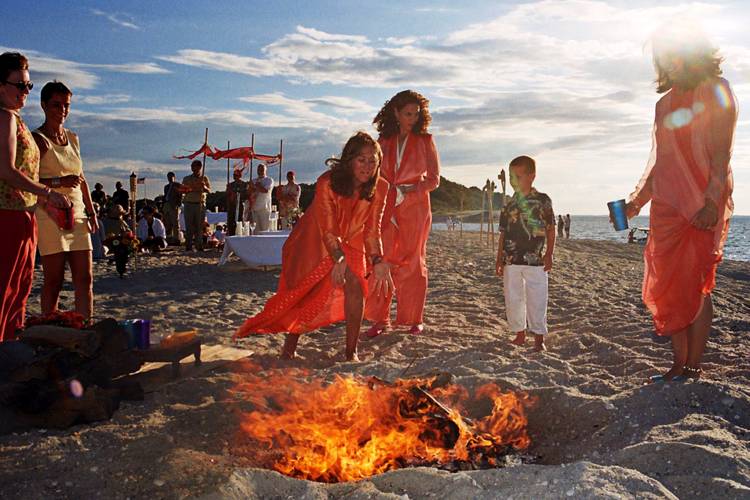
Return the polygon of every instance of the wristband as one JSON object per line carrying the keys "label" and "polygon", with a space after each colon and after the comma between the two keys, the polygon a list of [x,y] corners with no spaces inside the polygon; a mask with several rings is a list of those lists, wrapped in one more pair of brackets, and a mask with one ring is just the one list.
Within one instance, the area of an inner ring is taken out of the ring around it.
{"label": "wristband", "polygon": [[343,252],[339,249],[335,249],[333,253],[333,259],[336,264],[340,264],[341,263],[345,260],[345,256]]}

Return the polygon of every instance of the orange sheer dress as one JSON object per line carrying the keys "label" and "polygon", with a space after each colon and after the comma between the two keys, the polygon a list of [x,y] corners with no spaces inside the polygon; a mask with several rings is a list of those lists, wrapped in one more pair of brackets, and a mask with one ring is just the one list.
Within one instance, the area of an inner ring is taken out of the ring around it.
{"label": "orange sheer dress", "polygon": [[318,177],[314,201],[292,231],[282,250],[282,270],[276,294],[268,300],[262,312],[248,319],[235,334],[235,339],[255,333],[305,333],[345,319],[343,287],[335,287],[332,282],[331,274],[334,264],[332,254],[336,248],[341,248],[344,252],[347,265],[360,281],[365,297],[367,292],[366,272],[369,255],[382,255],[381,222],[389,184],[382,178],[378,179],[375,195],[371,201],[359,199],[358,193],[351,197],[345,197],[337,194],[331,189],[330,171]]}
{"label": "orange sheer dress", "polygon": [[[390,185],[383,221],[384,259],[393,265],[391,269],[397,301],[397,314],[395,324],[414,325],[422,323],[428,282],[428,272],[426,262],[426,247],[432,220],[431,216],[430,193],[439,186],[439,157],[432,135],[410,133],[403,154],[401,164],[397,170],[397,135],[378,139],[384,154],[380,172]],[[392,298],[390,294],[386,296],[371,295],[367,298],[365,318],[377,323],[388,323]],[[416,190],[403,195],[399,200],[395,188],[400,185],[416,185]]]}
{"label": "orange sheer dress", "polygon": [[[650,233],[644,253],[645,268],[642,292],[643,300],[653,316],[656,332],[662,336],[677,333],[692,324],[700,312],[704,296],[711,293],[715,285],[716,269],[722,257],[733,207],[731,196],[733,184],[729,162],[737,116],[736,100],[727,81],[719,78],[705,81],[693,90],[683,91],[674,88],[657,102],[656,106],[652,152],[647,169],[630,199],[640,206],[650,200]],[[719,217],[717,225],[712,230],[700,230],[690,223],[707,199],[717,204]]]}

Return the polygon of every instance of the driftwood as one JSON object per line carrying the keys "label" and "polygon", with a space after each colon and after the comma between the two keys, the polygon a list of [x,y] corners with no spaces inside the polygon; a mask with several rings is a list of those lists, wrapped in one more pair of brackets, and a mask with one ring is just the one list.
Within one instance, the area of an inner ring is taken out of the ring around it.
{"label": "driftwood", "polygon": [[57,347],[61,347],[69,351],[78,353],[86,357],[92,357],[98,350],[101,343],[101,337],[100,333],[94,330],[83,330],[51,325],[38,325],[27,328],[19,335],[19,339],[23,342],[30,345],[37,345]]}
{"label": "driftwood", "polygon": [[46,325],[30,327],[19,336],[20,342],[0,343],[0,433],[27,428],[31,426],[62,428],[78,423],[91,422],[110,418],[122,399],[143,399],[143,391],[139,383],[117,378],[137,371],[143,363],[135,351],[128,349],[128,335],[113,319],[98,322],[89,331]]}

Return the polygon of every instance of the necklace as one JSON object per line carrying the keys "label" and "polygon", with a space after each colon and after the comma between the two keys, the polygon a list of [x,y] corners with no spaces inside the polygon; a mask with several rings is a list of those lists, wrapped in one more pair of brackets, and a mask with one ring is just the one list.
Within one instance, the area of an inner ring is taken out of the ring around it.
{"label": "necklace", "polygon": [[63,128],[62,131],[58,130],[52,131],[49,127],[45,125],[43,129],[48,136],[58,145],[63,145],[67,142],[66,135]]}

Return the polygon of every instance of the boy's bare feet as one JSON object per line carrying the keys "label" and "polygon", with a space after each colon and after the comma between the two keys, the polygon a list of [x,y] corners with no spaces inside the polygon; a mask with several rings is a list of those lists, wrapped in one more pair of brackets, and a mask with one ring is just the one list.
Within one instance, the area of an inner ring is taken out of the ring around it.
{"label": "boy's bare feet", "polygon": [[536,334],[535,335],[535,342],[534,351],[536,352],[547,351],[546,346],[544,340],[544,335]]}
{"label": "boy's bare feet", "polygon": [[521,346],[525,345],[525,331],[521,331],[516,333],[516,337],[510,343],[517,346]]}

